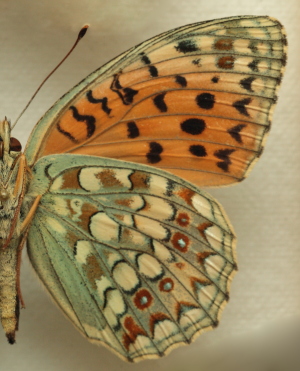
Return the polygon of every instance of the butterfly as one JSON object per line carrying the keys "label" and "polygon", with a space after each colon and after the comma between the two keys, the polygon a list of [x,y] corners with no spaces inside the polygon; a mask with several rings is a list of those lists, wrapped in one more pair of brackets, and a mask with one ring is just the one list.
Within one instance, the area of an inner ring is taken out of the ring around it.
{"label": "butterfly", "polygon": [[222,311],[228,300],[230,284],[237,269],[233,229],[221,205],[211,196],[197,187],[202,186],[224,186],[243,180],[260,155],[267,135],[285,64],[287,43],[284,29],[278,21],[266,16],[239,16],[188,25],[160,34],[130,49],[91,74],[56,102],[35,126],[23,154],[19,141],[11,136],[10,122],[5,118],[0,124],[0,296],[1,322],[9,342],[14,343],[18,325],[21,296],[19,279],[21,250],[25,242],[33,268],[57,304],[80,332],[92,342],[108,347],[124,360],[134,362],[144,359],[161,357],[177,346],[190,343],[202,332],[217,326]]}

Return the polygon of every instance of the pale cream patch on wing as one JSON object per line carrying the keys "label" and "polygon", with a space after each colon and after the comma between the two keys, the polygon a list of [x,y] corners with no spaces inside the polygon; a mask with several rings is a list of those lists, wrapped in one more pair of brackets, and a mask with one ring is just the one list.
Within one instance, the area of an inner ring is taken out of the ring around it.
{"label": "pale cream patch on wing", "polygon": [[122,214],[123,218],[122,220],[122,224],[124,224],[129,227],[133,227],[134,225],[134,223],[132,215],[128,214]]}
{"label": "pale cream patch on wing", "polygon": [[267,42],[262,41],[260,42],[255,44],[255,45],[258,50],[259,55],[262,56],[268,57],[272,51],[272,46],[271,44]]}
{"label": "pale cream patch on wing", "polygon": [[223,30],[219,30],[215,32],[214,31],[214,35],[219,36],[227,35],[227,33],[226,29],[221,29]]}
{"label": "pale cream patch on wing", "polygon": [[51,186],[50,190],[53,191],[61,190],[61,188],[63,184],[63,178],[62,176],[58,176],[53,182]]}
{"label": "pale cream patch on wing", "polygon": [[201,49],[205,49],[207,51],[212,49],[213,41],[214,41],[214,37],[212,36],[207,36],[203,35],[199,40],[199,46]]}
{"label": "pale cream patch on wing", "polygon": [[241,38],[242,39],[236,39],[234,42],[234,49],[236,53],[240,53],[242,54],[247,53],[251,53],[251,51],[248,47],[249,45],[249,41],[250,40]]}
{"label": "pale cream patch on wing", "polygon": [[267,72],[270,68],[270,66],[269,61],[264,60],[260,60],[257,65],[258,70],[260,73],[264,73]]}
{"label": "pale cream patch on wing", "polygon": [[62,235],[66,235],[67,233],[67,231],[65,227],[57,220],[51,217],[47,217],[46,219],[46,223],[48,227],[49,229],[49,227],[54,231]]}
{"label": "pale cream patch on wing", "polygon": [[134,218],[137,229],[149,236],[155,239],[164,239],[168,236],[168,232],[166,228],[165,228],[157,221],[138,215],[137,214]]}
{"label": "pale cream patch on wing", "polygon": [[221,256],[217,255],[213,255],[206,258],[204,263],[207,273],[211,279],[218,279],[222,273],[223,270],[226,264],[226,262]]}
{"label": "pale cream patch on wing", "polygon": [[104,170],[104,168],[97,167],[97,168],[92,167],[92,168],[82,168],[79,174],[79,182],[82,187],[88,191],[93,192],[99,191],[100,190],[102,185],[101,184],[98,178],[96,177],[98,173]]}
{"label": "pale cream patch on wing", "polygon": [[105,251],[105,257],[109,266],[111,267],[115,265],[116,262],[121,260],[122,259],[121,255],[113,250],[109,251]]}
{"label": "pale cream patch on wing", "polygon": [[117,283],[122,289],[126,291],[130,291],[136,287],[139,283],[139,279],[136,273],[132,267],[126,263],[125,262],[121,262],[114,268],[113,273],[113,277]]}
{"label": "pale cream patch on wing", "polygon": [[101,280],[96,280],[97,291],[99,296],[102,301],[104,301],[104,294],[105,290],[113,286],[110,280],[106,277],[102,275],[100,279]]}
{"label": "pale cream patch on wing", "polygon": [[154,348],[153,345],[152,341],[150,338],[143,335],[138,335],[134,343],[131,343],[129,347],[129,352],[135,352],[141,350],[142,350],[142,353],[145,353],[144,349],[147,349],[147,352],[149,352],[149,348]]}
{"label": "pale cream patch on wing", "polygon": [[168,319],[161,321],[156,323],[154,329],[154,338],[157,340],[164,340],[168,336],[179,333],[179,331],[178,327],[175,323],[170,320],[166,320]]}
{"label": "pale cream patch on wing", "polygon": [[90,218],[90,225],[89,225],[91,233],[93,236],[95,238],[99,241],[109,242],[110,241],[116,241],[118,240],[119,230],[119,224],[117,223],[112,219],[104,212],[99,212],[95,214]]}
{"label": "pale cream patch on wing", "polygon": [[138,261],[139,272],[146,276],[147,277],[153,279],[159,276],[163,273],[163,270],[161,265],[158,261],[158,260],[148,254],[141,254],[138,258],[137,263]]}
{"label": "pale cream patch on wing", "polygon": [[218,288],[214,285],[206,285],[198,291],[198,297],[199,301],[204,308],[210,308],[211,304],[216,296],[218,291]]}
{"label": "pale cream patch on wing", "polygon": [[122,229],[122,236],[121,241],[125,243],[129,243],[128,242],[133,246],[143,246],[148,244],[148,240],[146,236],[145,236],[141,233],[133,229],[128,229],[125,227],[123,228]]}
{"label": "pale cream patch on wing", "polygon": [[103,330],[97,329],[97,328],[87,324],[83,323],[82,325],[88,337],[92,339],[97,339],[102,340],[108,344],[113,344],[115,341],[115,336],[111,329],[107,325]]}
{"label": "pale cream patch on wing", "polygon": [[198,194],[194,194],[194,195],[192,198],[192,204],[194,207],[200,214],[201,215],[209,220],[214,220],[214,218],[212,212],[212,207],[210,202],[204,197]]}
{"label": "pale cream patch on wing", "polygon": [[173,257],[169,249],[164,246],[164,245],[157,241],[153,241],[153,245],[155,254],[158,259],[163,262],[166,261],[170,261],[174,258]]}
{"label": "pale cream patch on wing", "polygon": [[274,82],[268,82],[269,85],[266,85],[266,84],[263,79],[259,78],[256,78],[251,84],[251,89],[252,89],[254,93],[258,94],[262,94],[266,91],[267,92],[269,91],[266,89],[271,89],[275,87],[273,86],[268,86],[271,84],[274,84]]}
{"label": "pale cream patch on wing", "polygon": [[205,311],[199,308],[195,308],[191,309],[182,315],[179,322],[181,327],[185,328],[186,327],[197,323],[206,316],[206,315]]}
{"label": "pale cream patch on wing", "polygon": [[126,310],[126,306],[122,296],[120,292],[116,289],[115,290],[109,291],[107,294],[107,304],[104,310],[104,315],[110,326],[114,327],[118,325],[119,321],[118,316],[123,314]]}
{"label": "pale cream patch on wing", "polygon": [[80,222],[81,220],[80,218],[82,214],[82,209],[83,201],[80,199],[72,199],[70,202],[70,206],[73,212],[73,215],[71,216],[72,220],[76,222]]}
{"label": "pale cream patch on wing", "polygon": [[124,198],[116,199],[115,203],[116,205],[120,205],[120,208],[124,207],[124,206],[134,210],[140,209],[144,205],[144,201],[142,197],[138,195],[134,195]]}
{"label": "pale cream patch on wing", "polygon": [[224,218],[224,216],[219,206],[215,203],[213,203],[213,214],[215,219],[215,223],[230,233],[231,233],[231,231],[227,223]]}
{"label": "pale cream patch on wing", "polygon": [[168,185],[168,179],[162,177],[157,175],[151,175],[149,185],[149,193],[154,195],[163,196],[165,197],[165,195],[164,195],[167,189]]}
{"label": "pale cream patch on wing", "polygon": [[123,186],[127,188],[131,188],[132,184],[130,180],[129,181],[129,177],[133,172],[133,170],[131,169],[114,169],[114,171],[116,179],[120,181],[123,185]]}
{"label": "pale cream patch on wing", "polygon": [[170,204],[165,200],[157,197],[149,196],[144,196],[146,203],[147,208],[140,210],[140,214],[148,216],[154,218],[158,220],[167,220],[172,218],[174,214],[174,210]]}
{"label": "pale cream patch on wing", "polygon": [[[132,174],[133,170],[127,169],[113,169],[101,167],[93,167],[91,168],[84,168],[80,171],[79,178],[80,185],[85,189],[91,192],[96,192],[104,189],[103,188],[107,189],[108,184],[103,182],[107,181],[105,174],[109,174],[112,180],[114,179],[115,184],[119,184],[119,187],[131,188],[131,183],[128,177]],[[103,178],[101,182],[101,174],[103,174]]]}
{"label": "pale cream patch on wing", "polygon": [[52,198],[51,207],[54,211],[60,215],[65,216],[65,217],[70,215],[70,210],[68,207],[67,202],[64,198],[55,196],[53,197]]}
{"label": "pale cream patch on wing", "polygon": [[[279,58],[279,59],[283,57],[284,52],[282,48],[282,41],[279,40],[279,41],[274,42],[272,46],[272,55],[277,58]],[[276,85],[277,87],[277,83],[275,80],[274,82]]]}
{"label": "pale cream patch on wing", "polygon": [[79,240],[76,244],[76,258],[77,262],[81,264],[85,264],[88,256],[93,254],[94,252],[93,247],[92,249],[92,244],[88,241]]}
{"label": "pale cream patch on wing", "polygon": [[221,252],[223,249],[223,239],[224,233],[218,226],[214,225],[212,226],[207,228],[204,232],[206,236],[207,240],[212,248],[216,251]]}
{"label": "pale cream patch on wing", "polygon": [[133,250],[134,251],[126,250],[128,251],[124,252],[123,256],[127,256],[126,257],[127,260],[132,262],[136,260],[136,256],[138,255],[137,251]]}
{"label": "pale cream patch on wing", "polygon": [[257,23],[250,19],[241,19],[240,21],[239,19],[239,24],[241,27],[248,28],[254,28],[256,31],[257,27]]}
{"label": "pale cream patch on wing", "polygon": [[226,254],[226,256],[232,256],[234,255],[233,250],[233,241],[232,236],[225,234],[224,237],[223,245],[223,249],[221,250],[224,250]]}

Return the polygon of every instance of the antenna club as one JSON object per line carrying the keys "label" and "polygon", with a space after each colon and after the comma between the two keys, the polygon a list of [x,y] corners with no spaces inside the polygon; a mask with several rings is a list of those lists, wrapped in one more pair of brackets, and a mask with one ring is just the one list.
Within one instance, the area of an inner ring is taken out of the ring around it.
{"label": "antenna club", "polygon": [[78,40],[84,37],[86,33],[88,28],[89,28],[89,25],[84,25],[81,29],[78,35]]}
{"label": "antenna club", "polygon": [[59,67],[68,57],[72,52],[75,48],[80,40],[82,39],[86,32],[89,27],[89,25],[84,25],[81,29],[76,40],[74,44],[69,51],[65,56],[50,73],[46,77],[42,82],[33,95],[14,123],[11,128],[12,129],[14,128],[20,118],[27,109],[41,88],[49,78]]}

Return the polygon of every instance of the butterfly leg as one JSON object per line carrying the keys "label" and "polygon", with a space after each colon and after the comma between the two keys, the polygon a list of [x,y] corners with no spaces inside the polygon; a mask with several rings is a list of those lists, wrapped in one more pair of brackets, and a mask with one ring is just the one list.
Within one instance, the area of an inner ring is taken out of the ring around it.
{"label": "butterfly leg", "polygon": [[42,196],[40,195],[38,195],[35,199],[27,215],[23,221],[21,225],[21,234],[25,232],[28,227],[35,214],[37,208],[39,204],[40,200]]}
{"label": "butterfly leg", "polygon": [[17,255],[17,259],[16,272],[17,276],[16,279],[16,283],[17,295],[21,304],[21,309],[25,308],[25,304],[21,290],[20,276],[21,266],[21,258],[24,245],[27,239],[27,234],[28,236],[29,229],[27,229],[20,242],[18,246]]}

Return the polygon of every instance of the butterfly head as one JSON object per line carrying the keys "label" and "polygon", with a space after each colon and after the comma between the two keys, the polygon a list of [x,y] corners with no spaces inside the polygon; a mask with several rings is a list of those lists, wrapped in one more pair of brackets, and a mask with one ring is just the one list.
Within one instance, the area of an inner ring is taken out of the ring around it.
{"label": "butterfly head", "polygon": [[22,148],[20,143],[17,139],[10,136],[11,132],[11,130],[10,121],[6,118],[2,121],[0,121],[0,159],[3,162],[7,161],[8,158],[16,158],[21,152]]}

